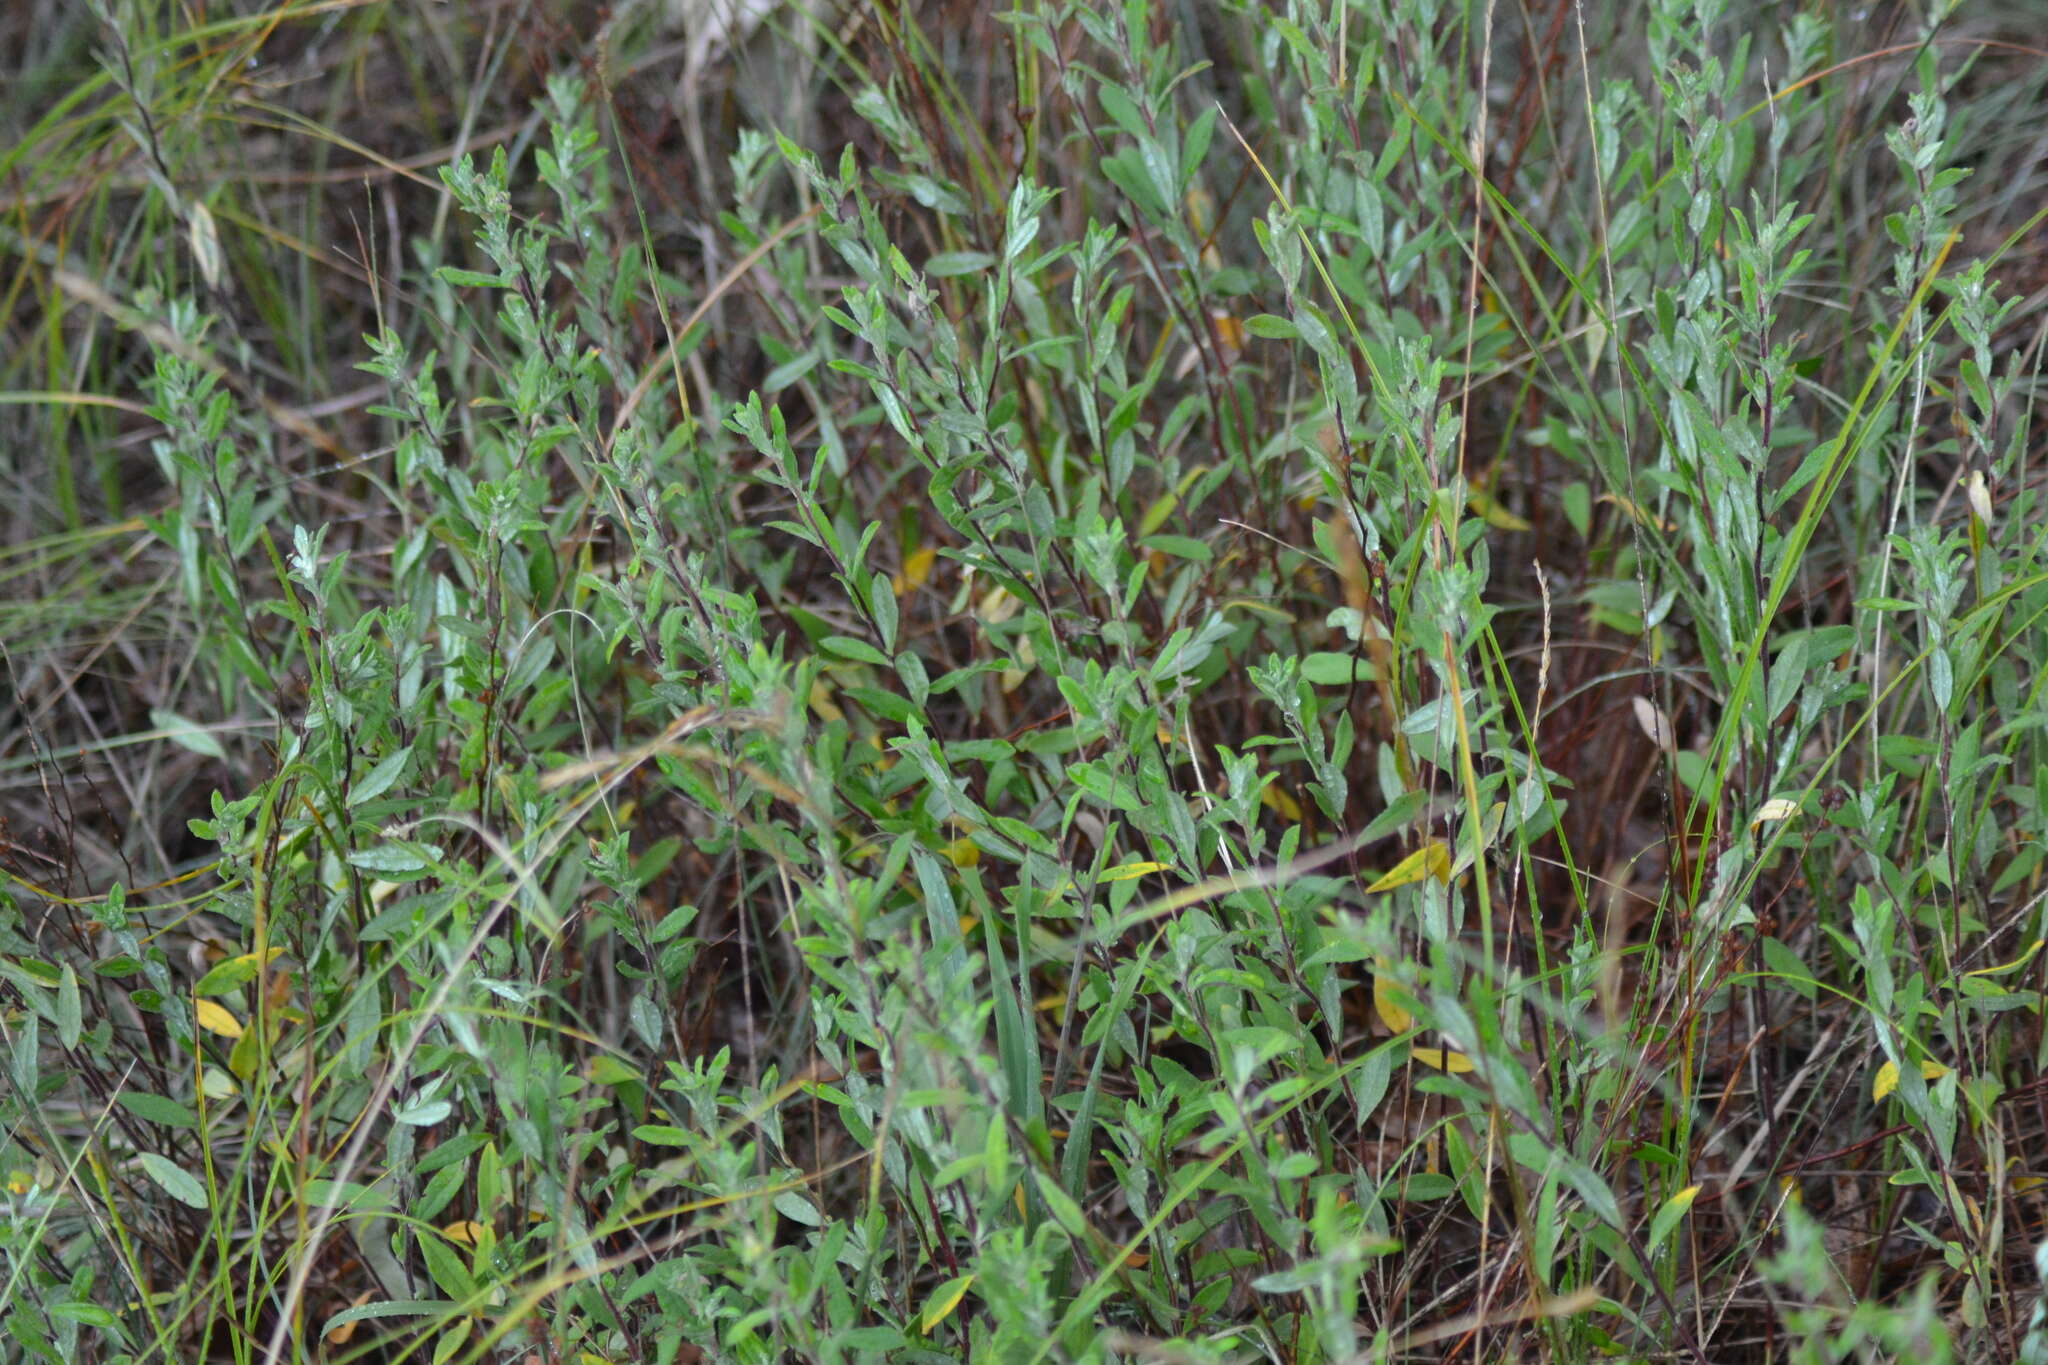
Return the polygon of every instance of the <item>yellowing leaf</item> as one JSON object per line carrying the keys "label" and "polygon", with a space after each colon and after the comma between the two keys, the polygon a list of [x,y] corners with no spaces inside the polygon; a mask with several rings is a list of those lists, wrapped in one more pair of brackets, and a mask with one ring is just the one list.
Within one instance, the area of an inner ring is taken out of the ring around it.
{"label": "yellowing leaf", "polygon": [[896,596],[901,597],[922,586],[928,581],[936,559],[936,547],[922,546],[906,557],[902,570],[892,577],[892,588]]}
{"label": "yellowing leaf", "polygon": [[814,712],[825,722],[839,722],[845,719],[843,710],[837,706],[833,699],[831,690],[822,677],[813,680],[808,697],[809,703]]}
{"label": "yellowing leaf", "polygon": [[1750,826],[1753,830],[1763,824],[1781,821],[1789,818],[1799,811],[1798,802],[1785,798],[1774,798],[1764,803],[1753,818]]}
{"label": "yellowing leaf", "polygon": [[1987,483],[1982,472],[1973,468],[1966,481],[1966,500],[1977,521],[1987,528],[1993,524],[1993,506]]}
{"label": "yellowing leaf", "polygon": [[196,1022],[205,1030],[230,1039],[240,1039],[244,1033],[243,1025],[226,1008],[211,1000],[197,1000],[195,1004]]}
{"label": "yellowing leaf", "polygon": [[1304,813],[1300,803],[1277,783],[1269,783],[1261,792],[1261,802],[1273,809],[1290,822],[1298,822],[1302,820]]}
{"label": "yellowing leaf", "polygon": [[1440,841],[1432,841],[1404,858],[1392,869],[1366,888],[1367,893],[1382,892],[1418,882],[1433,875],[1440,881],[1448,883],[1451,864],[1451,855],[1448,845]]}
{"label": "yellowing leaf", "polygon": [[2022,966],[2029,962],[2044,945],[2044,940],[2037,939],[2014,961],[1997,966],[1978,969],[1965,973],[1966,976],[1980,976],[1989,977],[2002,975]]}
{"label": "yellowing leaf", "polygon": [[[1481,821],[1480,832],[1482,846],[1489,848],[1493,846],[1504,823],[1508,805],[1504,801],[1491,803]],[[1461,854],[1460,862],[1468,864],[1472,855],[1468,851]]]}
{"label": "yellowing leaf", "polygon": [[[1626,497],[1610,493],[1602,493],[1597,500],[1614,504],[1643,526],[1657,525],[1652,516]],[[1668,533],[1676,530],[1675,524],[1667,520],[1661,524],[1661,529]]]}
{"label": "yellowing leaf", "polygon": [[1416,1046],[1411,1048],[1411,1057],[1433,1068],[1455,1074],[1469,1073],[1475,1069],[1475,1063],[1464,1053],[1436,1048]]}
{"label": "yellowing leaf", "polygon": [[1116,882],[1134,879],[1150,873],[1170,870],[1170,864],[1149,861],[1126,864],[1108,869],[1102,874],[1101,880],[1105,882]]}
{"label": "yellowing leaf", "polygon": [[195,263],[208,288],[219,289],[223,265],[223,255],[214,218],[206,206],[196,200],[188,202],[188,240]]}
{"label": "yellowing leaf", "polygon": [[450,1240],[459,1244],[469,1246],[477,1246],[489,1229],[483,1224],[472,1221],[463,1220],[449,1223],[440,1228],[441,1233]]}
{"label": "yellowing leaf", "polygon": [[962,1300],[975,1277],[972,1273],[957,1277],[942,1284],[933,1294],[920,1314],[919,1323],[921,1332],[927,1335],[950,1315]]}
{"label": "yellowing leaf", "polygon": [[949,842],[945,848],[946,855],[955,867],[968,867],[978,865],[981,859],[981,848],[970,838],[963,837]]}
{"label": "yellowing leaf", "polygon": [[[1278,623],[1291,625],[1296,621],[1294,615],[1269,603],[1245,599],[1227,599],[1220,605],[1225,612],[1234,608],[1246,610]],[[1316,495],[1310,494],[1311,504]]]}
{"label": "yellowing leaf", "polygon": [[[1016,690],[1027,677],[1030,669],[1037,663],[1035,648],[1029,635],[1017,639],[1016,646],[1015,666],[1006,668],[1000,673],[1000,687],[1006,695]],[[1011,611],[1015,609],[1016,599],[1010,597]]]}
{"label": "yellowing leaf", "polygon": [[1209,471],[1209,465],[1196,465],[1184,473],[1176,488],[1154,500],[1148,507],[1139,522],[1138,533],[1140,538],[1152,535],[1168,520],[1194,482]]}
{"label": "yellowing leaf", "polygon": [[[1872,1101],[1881,1101],[1897,1089],[1899,1081],[1899,1073],[1895,1063],[1888,1061],[1879,1067],[1873,1082]],[[1948,1073],[1949,1067],[1937,1061],[1928,1058],[1919,1064],[1923,1080],[1933,1081]]]}
{"label": "yellowing leaf", "polygon": [[[1199,183],[1190,187],[1183,198],[1192,231],[1199,236],[1207,236],[1214,212],[1213,196]],[[1211,270],[1221,269],[1220,253],[1216,253],[1215,263],[1210,265]],[[1204,246],[1204,254],[1216,251],[1212,241]]]}
{"label": "yellowing leaf", "polygon": [[1414,1027],[1415,1019],[1406,1005],[1412,998],[1404,986],[1392,978],[1386,962],[1382,958],[1373,978],[1373,1001],[1375,1012],[1390,1031],[1397,1034],[1407,1032]]}
{"label": "yellowing leaf", "polygon": [[641,1082],[642,1078],[638,1071],[608,1054],[598,1054],[592,1058],[585,1069],[585,1075],[593,1083],[601,1086],[612,1087]]}
{"label": "yellowing leaf", "polygon": [[1662,709],[1645,697],[1638,695],[1631,698],[1632,705],[1638,725],[1653,744],[1663,748],[1670,746],[1674,732],[1670,721]]}
{"label": "yellowing leaf", "polygon": [[[323,1338],[328,1344],[337,1346],[346,1345],[356,1331],[362,1319],[356,1319],[341,1324],[328,1330]],[[364,1290],[351,1301],[351,1307],[359,1307],[370,1301],[374,1294],[375,1290]]]}
{"label": "yellowing leaf", "polygon": [[996,586],[985,594],[978,605],[977,615],[988,624],[995,625],[1005,622],[1021,608],[1021,602],[1000,586]]}
{"label": "yellowing leaf", "polygon": [[1519,532],[1531,530],[1531,523],[1508,510],[1489,494],[1481,490],[1474,490],[1468,498],[1468,504],[1473,512],[1481,516],[1489,525],[1502,530]]}

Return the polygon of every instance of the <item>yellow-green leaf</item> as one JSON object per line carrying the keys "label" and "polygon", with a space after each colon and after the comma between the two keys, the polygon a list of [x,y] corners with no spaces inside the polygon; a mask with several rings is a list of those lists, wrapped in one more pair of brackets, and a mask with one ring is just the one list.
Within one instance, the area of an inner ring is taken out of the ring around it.
{"label": "yellow-green leaf", "polygon": [[282,954],[283,948],[270,948],[259,961],[258,954],[250,953],[223,960],[211,968],[194,987],[194,994],[200,996],[220,995],[249,982],[257,976],[261,967]]}
{"label": "yellow-green leaf", "polygon": [[[1881,1101],[1897,1089],[1899,1081],[1898,1069],[1895,1063],[1888,1061],[1880,1066],[1874,1079],[1872,1091],[1872,1101]],[[1947,1066],[1935,1060],[1930,1059],[1921,1061],[1920,1068],[1923,1080],[1932,1081],[1938,1079],[1950,1070]]]}
{"label": "yellow-green leaf", "polygon": [[920,1315],[920,1331],[928,1335],[955,1310],[975,1278],[971,1273],[950,1280],[941,1285],[928,1300]]}
{"label": "yellow-green leaf", "polygon": [[1453,1074],[1469,1073],[1475,1069],[1475,1065],[1469,1057],[1461,1052],[1429,1047],[1416,1046],[1411,1048],[1411,1058],[1433,1068]]}
{"label": "yellow-green leaf", "polygon": [[2037,939],[2014,961],[1997,966],[1973,970],[1963,975],[1974,977],[1993,977],[2005,974],[2026,965],[2044,945],[2044,940]]}
{"label": "yellow-green leaf", "polygon": [[1435,876],[1439,881],[1448,882],[1452,859],[1448,845],[1440,841],[1432,841],[1404,858],[1392,869],[1366,888],[1368,893],[1384,891],[1419,882],[1430,876]]}
{"label": "yellow-green leaf", "polygon": [[1700,1189],[1699,1185],[1693,1185],[1679,1191],[1666,1200],[1653,1219],[1648,1245],[1654,1251],[1669,1236],[1692,1205]]}
{"label": "yellow-green leaf", "polygon": [[256,1030],[247,1030],[237,1037],[228,1060],[229,1071],[238,1079],[245,1083],[254,1079],[263,1057],[262,1034]]}
{"label": "yellow-green leaf", "polygon": [[1106,870],[1101,877],[1102,882],[1116,882],[1134,879],[1151,873],[1170,870],[1170,865],[1160,862],[1146,861],[1120,865]]}
{"label": "yellow-green leaf", "polygon": [[643,1078],[640,1073],[628,1065],[607,1054],[600,1054],[593,1058],[586,1070],[586,1075],[594,1084],[609,1087],[642,1082]]}

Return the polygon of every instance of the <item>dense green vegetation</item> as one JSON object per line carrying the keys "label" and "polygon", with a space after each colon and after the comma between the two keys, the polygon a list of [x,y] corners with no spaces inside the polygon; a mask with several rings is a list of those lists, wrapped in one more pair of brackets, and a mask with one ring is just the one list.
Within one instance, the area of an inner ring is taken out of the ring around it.
{"label": "dense green vegetation", "polygon": [[465,3],[34,1],[5,16],[0,668],[0,1359],[26,1361],[810,1362],[2048,1361],[2036,1313],[2048,1159],[2043,1022],[2048,586],[2038,404],[2048,323],[2048,69],[2030,4],[1372,0]]}

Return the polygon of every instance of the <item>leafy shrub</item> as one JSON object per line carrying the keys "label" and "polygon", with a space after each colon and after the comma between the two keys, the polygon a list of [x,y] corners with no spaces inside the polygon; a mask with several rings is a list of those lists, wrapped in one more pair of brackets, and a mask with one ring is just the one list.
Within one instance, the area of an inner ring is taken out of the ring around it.
{"label": "leafy shrub", "polygon": [[[724,148],[677,178],[658,155],[673,48],[649,6],[509,40],[484,13],[240,10],[191,27],[137,5],[90,14],[91,75],[59,44],[23,59],[48,111],[20,132],[13,228],[25,491],[6,659],[16,692],[4,911],[7,1334],[24,1359],[1189,1360],[1997,1358],[2023,1350],[2039,1216],[2041,615],[2034,400],[2040,296],[1998,281],[2041,268],[2027,126],[2043,82],[1988,20],[1663,0],[1639,10],[1291,0],[1287,5],[942,7],[694,14],[677,146]],[[266,77],[345,48],[420,127],[346,131],[358,94],[269,91]],[[784,74],[811,103],[809,138],[730,122],[711,37],[743,81]],[[308,148],[378,173],[379,227],[296,170]],[[216,121],[286,131],[226,161]]]}

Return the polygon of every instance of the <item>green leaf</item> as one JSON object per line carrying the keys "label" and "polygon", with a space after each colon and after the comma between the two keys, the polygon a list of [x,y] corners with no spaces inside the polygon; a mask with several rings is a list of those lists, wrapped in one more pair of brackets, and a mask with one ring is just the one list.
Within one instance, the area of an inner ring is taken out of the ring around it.
{"label": "green leaf", "polygon": [[797,1191],[785,1190],[774,1197],[773,1204],[778,1212],[803,1226],[816,1228],[824,1225],[824,1217],[813,1203]]}
{"label": "green leaf", "polygon": [[349,853],[347,860],[350,865],[390,880],[413,879],[406,874],[422,874],[434,865],[418,847],[395,843],[387,843],[374,847]]}
{"label": "green leaf", "polygon": [[216,737],[198,723],[168,710],[154,709],[149,712],[151,723],[174,743],[192,752],[216,759],[226,759],[226,753]]}
{"label": "green leaf", "polygon": [[346,1309],[325,1320],[321,1325],[325,1331],[331,1332],[336,1328],[360,1321],[412,1316],[442,1316],[457,1305],[451,1300],[387,1300],[363,1304]]}
{"label": "green leaf", "polygon": [[349,796],[351,804],[368,802],[381,796],[393,786],[402,774],[411,756],[411,751],[408,746],[388,755],[351,786]]}
{"label": "green leaf", "polygon": [[1410,1176],[1406,1183],[1404,1192],[1407,1198],[1420,1202],[1438,1200],[1446,1197],[1456,1189],[1455,1183],[1446,1175],[1423,1172]]}
{"label": "green leaf", "polygon": [[63,966],[61,979],[57,990],[55,1011],[60,1043],[68,1050],[77,1048],[82,1032],[82,1011],[77,975],[69,963]]}
{"label": "green leaf", "polygon": [[430,1275],[440,1289],[458,1302],[468,1299],[475,1293],[476,1285],[460,1255],[441,1233],[426,1229],[416,1229],[415,1236]]}
{"label": "green leaf", "polygon": [[198,1115],[184,1104],[170,1098],[146,1092],[124,1091],[117,1094],[116,1099],[123,1107],[145,1121],[172,1128],[193,1129],[198,1128]]}
{"label": "green leaf", "polygon": [[1205,158],[1212,139],[1216,120],[1221,110],[1212,102],[1191,120],[1182,139],[1180,169],[1183,190],[1199,169]]}
{"label": "green leaf", "polygon": [[330,1205],[338,1209],[350,1209],[358,1211],[381,1211],[390,1208],[392,1200],[388,1190],[379,1186],[352,1182],[338,1182],[323,1178],[316,1178],[306,1182],[304,1198],[311,1205],[322,1207]]}
{"label": "green leaf", "polygon": [[1332,652],[1313,652],[1301,657],[1301,675],[1310,683],[1321,686],[1347,685],[1356,681],[1371,681],[1375,675],[1371,662],[1361,657]]}
{"label": "green leaf", "polygon": [[897,604],[889,574],[882,570],[875,570],[869,582],[870,601],[873,607],[877,629],[885,651],[894,650],[898,621]]}
{"label": "green leaf", "polygon": [[[1039,1082],[1041,1074],[1037,1035],[1026,1009],[1028,997],[1019,986],[1021,973],[1013,974],[1006,963],[998,918],[992,917],[983,922],[984,940],[988,953],[998,1054],[1005,1085],[1005,1107],[1018,1121],[1026,1120],[1038,1114],[1040,1097]],[[1019,903],[1020,930],[1029,933],[1021,923],[1026,912]]]}
{"label": "green leaf", "polygon": [[444,1121],[452,1111],[454,1105],[448,1100],[439,1098],[405,1106],[394,1111],[391,1116],[393,1123],[410,1126],[429,1127]]}
{"label": "green leaf", "polygon": [[894,670],[889,657],[870,644],[857,638],[841,635],[829,635],[820,642],[821,648],[840,657]]}
{"label": "green leaf", "polygon": [[1272,314],[1255,314],[1242,321],[1246,331],[1255,337],[1278,340],[1295,340],[1301,335],[1295,324],[1287,318]]}
{"label": "green leaf", "polygon": [[510,284],[509,278],[502,275],[485,273],[452,266],[440,266],[436,272],[440,278],[459,287],[504,288]]}
{"label": "green leaf", "polygon": [[1098,163],[1103,174],[1132,201],[1146,218],[1158,223],[1167,216],[1165,204],[1158,191],[1148,158],[1138,147],[1128,146]]}
{"label": "green leaf", "polygon": [[873,688],[851,687],[845,689],[843,695],[876,715],[897,725],[906,725],[920,715],[920,710],[909,700],[897,694]]}
{"label": "green leaf", "polygon": [[1591,1211],[1612,1227],[1620,1228],[1622,1224],[1619,1204],[1607,1183],[1588,1165],[1565,1151],[1553,1149],[1534,1133],[1520,1132],[1509,1136],[1509,1152],[1523,1165],[1541,1174],[1554,1170],[1561,1175],[1565,1183],[1578,1193]]}
{"label": "green leaf", "polygon": [[1784,983],[1806,1000],[1811,1001],[1817,999],[1817,982],[1812,972],[1792,948],[1774,938],[1766,936],[1762,941],[1763,958],[1768,968],[1782,978]]}
{"label": "green leaf", "polygon": [[196,1209],[205,1210],[209,1208],[209,1200],[205,1189],[199,1180],[181,1165],[155,1153],[142,1153],[138,1159],[146,1174],[171,1197]]}
{"label": "green leaf", "polygon": [[115,1333],[119,1333],[119,1322],[111,1312],[102,1306],[88,1302],[71,1301],[51,1304],[49,1310],[51,1316],[77,1322]]}
{"label": "green leaf", "polygon": [[926,263],[924,273],[931,278],[947,278],[980,273],[994,265],[996,259],[989,253],[973,251],[961,251],[934,254]]}

